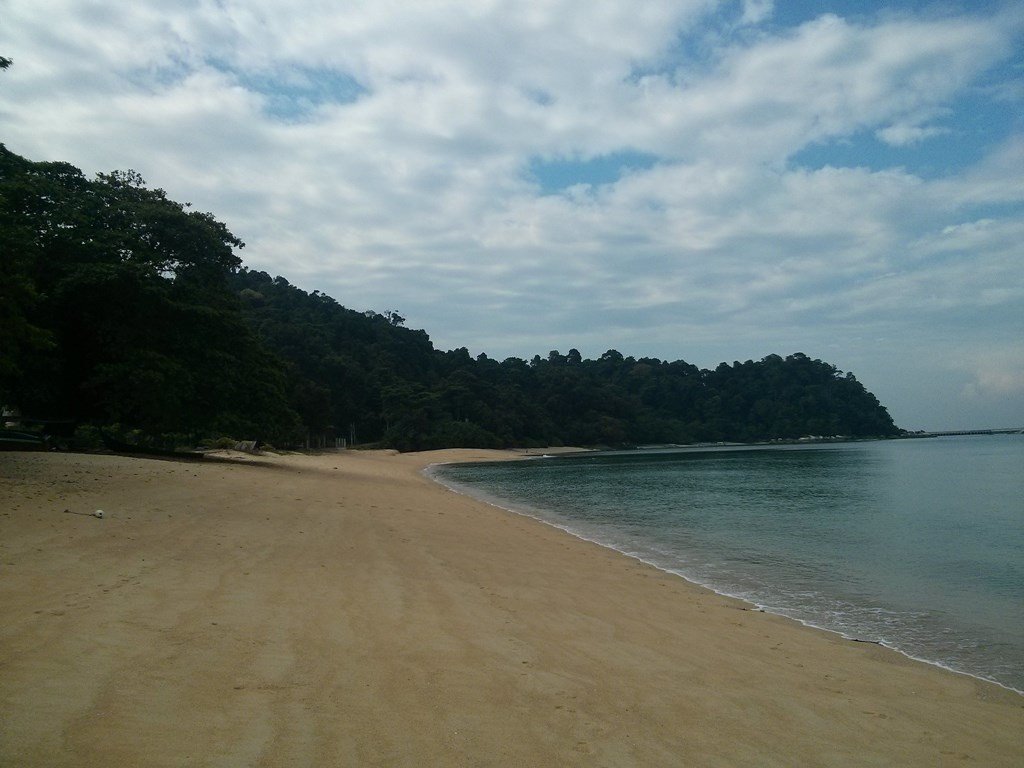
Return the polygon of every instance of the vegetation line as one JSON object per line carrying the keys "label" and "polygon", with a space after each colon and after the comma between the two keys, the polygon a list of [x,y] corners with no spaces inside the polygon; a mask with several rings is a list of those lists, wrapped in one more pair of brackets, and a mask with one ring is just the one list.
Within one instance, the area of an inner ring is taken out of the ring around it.
{"label": "vegetation line", "polygon": [[73,431],[80,443],[97,442],[102,428],[131,443],[169,450],[229,436],[283,445],[332,446],[339,441],[384,445],[404,450],[447,447],[584,446],[795,439],[808,435],[862,437],[898,434],[889,414],[853,375],[800,353],[701,369],[682,360],[637,359],[612,349],[592,361],[575,351],[499,361],[461,349],[437,351],[425,331],[407,329],[398,312],[357,312],[316,291],[308,294],[282,278],[244,268],[236,253],[244,244],[213,216],[172,200],[130,171],[88,177],[68,163],[29,161],[0,146],[0,368],[0,405]]}

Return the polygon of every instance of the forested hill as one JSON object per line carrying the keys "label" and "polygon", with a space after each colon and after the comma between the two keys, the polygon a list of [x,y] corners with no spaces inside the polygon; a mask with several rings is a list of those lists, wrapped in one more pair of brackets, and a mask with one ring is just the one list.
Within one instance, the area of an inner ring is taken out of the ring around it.
{"label": "forested hill", "polygon": [[162,190],[147,188],[136,174],[122,171],[89,179],[70,164],[30,162],[0,147],[0,402],[35,417],[130,429],[178,442],[223,436],[258,438],[285,445],[343,438],[390,445],[404,450],[449,446],[604,445],[763,440],[811,435],[888,436],[898,432],[887,412],[853,376],[799,353],[701,370],[687,362],[628,357],[612,349],[592,361],[575,351],[499,361],[465,350],[437,351],[424,331],[407,329],[397,312],[355,312],[320,292],[307,293],[282,278],[243,268],[236,252],[243,244],[212,216],[170,200]]}

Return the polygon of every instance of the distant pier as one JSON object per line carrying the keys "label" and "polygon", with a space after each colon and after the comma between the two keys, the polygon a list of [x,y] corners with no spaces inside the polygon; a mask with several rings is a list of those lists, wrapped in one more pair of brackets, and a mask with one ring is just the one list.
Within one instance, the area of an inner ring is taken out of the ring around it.
{"label": "distant pier", "polygon": [[925,431],[908,433],[908,436],[915,437],[967,436],[976,435],[1015,434],[1024,434],[1024,428],[1006,428],[1002,429],[990,429],[947,431]]}

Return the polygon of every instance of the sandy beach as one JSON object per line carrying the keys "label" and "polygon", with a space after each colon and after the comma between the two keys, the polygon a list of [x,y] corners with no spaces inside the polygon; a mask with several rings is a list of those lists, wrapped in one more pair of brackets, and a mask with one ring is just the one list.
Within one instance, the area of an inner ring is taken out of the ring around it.
{"label": "sandy beach", "polygon": [[1024,763],[1024,695],[769,615],[534,521],[450,492],[421,474],[433,462],[515,457],[516,453],[467,450],[398,455],[386,451],[263,457],[227,462],[180,462],[95,455],[0,452],[0,766],[1018,766]]}

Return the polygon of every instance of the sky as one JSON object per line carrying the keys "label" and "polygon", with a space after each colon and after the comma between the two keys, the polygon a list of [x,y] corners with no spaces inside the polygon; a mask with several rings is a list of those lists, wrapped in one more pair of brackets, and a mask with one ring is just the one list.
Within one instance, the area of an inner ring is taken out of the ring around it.
{"label": "sky", "polygon": [[213,214],[246,243],[243,262],[358,310],[397,311],[444,350],[462,347],[501,360],[575,348],[592,359],[608,349],[702,366],[801,352],[853,372],[904,428],[935,430],[1024,426],[1024,4],[1015,0],[922,2],[715,0],[175,0],[0,0],[0,54],[15,61],[0,77],[0,143],[31,160],[66,160],[89,174],[130,168],[177,200]]}

